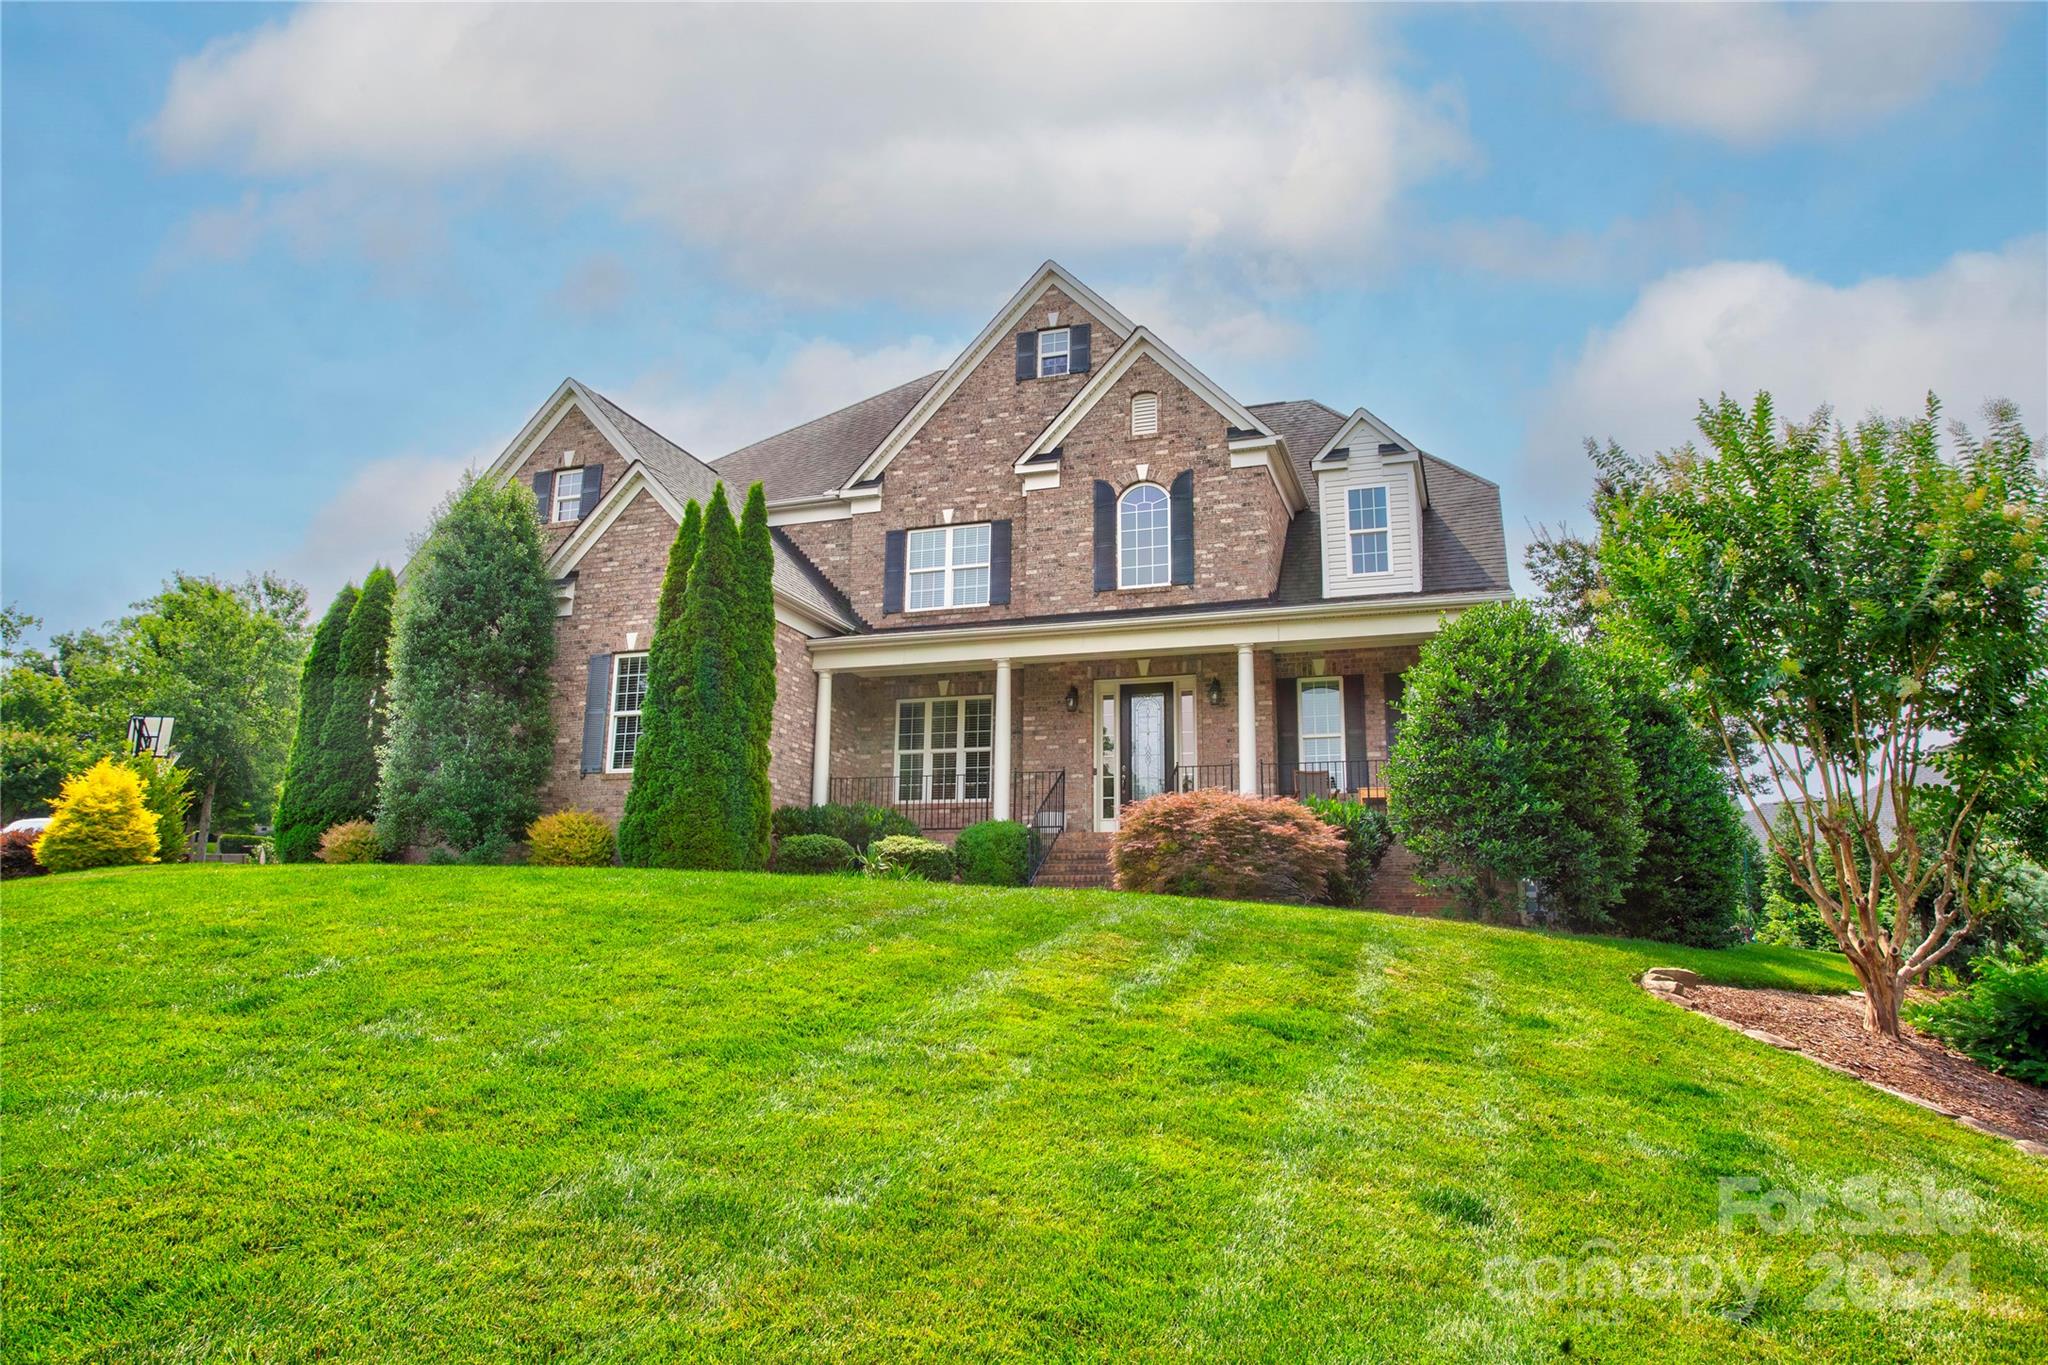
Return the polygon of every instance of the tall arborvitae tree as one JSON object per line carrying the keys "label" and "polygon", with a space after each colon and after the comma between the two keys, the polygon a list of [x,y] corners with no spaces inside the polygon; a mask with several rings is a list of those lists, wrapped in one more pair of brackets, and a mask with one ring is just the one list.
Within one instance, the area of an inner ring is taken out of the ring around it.
{"label": "tall arborvitae tree", "polygon": [[371,818],[375,812],[378,776],[377,747],[383,742],[389,689],[389,649],[397,581],[392,571],[379,565],[366,577],[342,638],[337,671],[333,683],[333,698],[322,734],[325,804],[331,823]]}
{"label": "tall arborvitae tree", "polygon": [[753,625],[745,604],[739,533],[721,484],[706,507],[701,543],[690,574],[682,627],[685,664],[681,689],[685,711],[681,731],[681,757],[672,833],[678,865],[697,868],[758,868],[762,861],[755,834],[752,713],[757,691],[745,658]]}
{"label": "tall arborvitae tree", "polygon": [[502,856],[539,812],[538,793],[551,761],[550,676],[555,646],[555,596],[533,498],[526,488],[471,482],[465,484],[445,507],[414,561],[395,613],[389,737],[382,759],[377,830],[386,847],[439,847],[481,862]]}
{"label": "tall arborvitae tree", "polygon": [[687,663],[683,631],[690,570],[697,555],[703,524],[702,507],[694,499],[688,503],[669,553],[657,608],[631,786],[628,791],[617,837],[620,860],[630,866],[682,866],[674,833],[681,764],[681,733],[687,698],[682,687]]}
{"label": "tall arborvitae tree", "polygon": [[332,707],[333,689],[347,626],[359,593],[352,583],[339,592],[317,626],[300,675],[299,708],[283,784],[276,811],[274,847],[282,862],[311,861],[322,833],[334,822],[325,806],[324,732]]}
{"label": "tall arborvitae tree", "polygon": [[753,675],[750,737],[752,742],[750,803],[754,817],[755,865],[764,865],[771,851],[772,801],[768,770],[772,723],[777,691],[775,624],[773,596],[774,549],[763,485],[756,481],[749,490],[740,525],[742,608],[747,629],[747,644],[742,658]]}

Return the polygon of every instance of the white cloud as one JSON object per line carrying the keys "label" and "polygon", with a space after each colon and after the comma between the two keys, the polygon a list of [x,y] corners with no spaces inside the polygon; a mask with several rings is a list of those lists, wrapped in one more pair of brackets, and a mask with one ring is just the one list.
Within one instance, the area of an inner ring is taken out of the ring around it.
{"label": "white cloud", "polygon": [[306,584],[316,613],[345,582],[358,582],[374,563],[399,568],[408,560],[413,540],[425,530],[434,511],[467,471],[484,469],[502,448],[502,444],[457,456],[404,455],[381,458],[363,465],[336,495],[314,511],[297,546],[287,555],[282,571]]}
{"label": "white cloud", "polygon": [[1875,411],[1891,417],[1917,414],[1929,389],[1941,396],[1947,414],[1974,424],[1986,399],[2010,398],[2037,430],[2048,411],[2048,237],[2016,239],[1997,252],[1958,254],[1925,276],[1871,278],[1843,287],[1800,276],[1773,262],[1721,262],[1671,273],[1647,287],[1621,321],[1591,333],[1534,420],[1522,482],[1524,516],[1541,517],[1580,512],[1591,480],[1581,452],[1583,437],[1614,438],[1633,453],[1645,455],[1695,438],[1697,405],[1724,392],[1746,403],[1761,389],[1771,392],[1781,417],[1800,420],[1825,403],[1847,422]]}
{"label": "white cloud", "polygon": [[1356,11],[1252,8],[339,6],[309,8],[209,47],[179,65],[149,134],[166,160],[267,176],[417,185],[468,173],[540,169],[577,187],[619,192],[633,211],[666,224],[752,282],[802,296],[843,297],[863,288],[941,296],[990,268],[1072,249],[1150,251],[1205,247],[1354,262],[1383,249],[1391,207],[1404,188],[1468,156],[1460,111],[1440,96],[1409,91],[1385,71],[1385,48]]}
{"label": "white cloud", "polygon": [[1558,44],[1592,67],[1621,113],[1638,121],[1700,132],[1737,144],[1758,145],[1793,137],[1834,133],[1865,125],[1920,102],[1940,85],[1973,78],[1991,57],[2001,22],[1990,7],[1950,4],[1838,4],[1786,5],[1673,3],[1583,6],[1531,16]]}

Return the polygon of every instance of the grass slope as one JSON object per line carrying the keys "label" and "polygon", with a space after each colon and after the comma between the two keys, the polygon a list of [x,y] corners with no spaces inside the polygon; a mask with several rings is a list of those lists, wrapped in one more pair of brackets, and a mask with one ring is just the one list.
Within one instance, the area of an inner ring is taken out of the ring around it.
{"label": "grass slope", "polygon": [[[2023,1358],[2048,1332],[2048,1164],[1646,996],[1630,979],[1648,965],[1683,962],[1722,980],[1841,988],[1847,975],[1827,958],[1783,950],[1716,954],[1325,910],[825,879],[463,868],[189,867],[8,882],[0,937],[6,1357],[694,1357],[1248,1359]],[[1717,1232],[1718,1176],[1815,1189],[1873,1173],[1976,1200],[1966,1229],[1939,1237],[1852,1236],[1832,1211],[1808,1233]],[[1497,1300],[1485,1287],[1495,1257],[1735,1257],[1764,1287],[1747,1314],[1732,1287],[1691,1310],[1655,1297]],[[1830,1254],[1969,1255],[1969,1308],[1810,1307]]]}

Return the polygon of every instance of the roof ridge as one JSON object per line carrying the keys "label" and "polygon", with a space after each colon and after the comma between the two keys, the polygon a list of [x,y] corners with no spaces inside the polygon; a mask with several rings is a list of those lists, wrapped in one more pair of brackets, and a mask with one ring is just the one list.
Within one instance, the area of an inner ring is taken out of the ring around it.
{"label": "roof ridge", "polygon": [[797,422],[779,431],[769,434],[714,457],[707,464],[712,465],[731,457],[792,434],[805,428],[840,416],[864,405],[899,392],[916,384],[923,383],[927,389],[946,372],[942,369],[891,386],[814,417]]}

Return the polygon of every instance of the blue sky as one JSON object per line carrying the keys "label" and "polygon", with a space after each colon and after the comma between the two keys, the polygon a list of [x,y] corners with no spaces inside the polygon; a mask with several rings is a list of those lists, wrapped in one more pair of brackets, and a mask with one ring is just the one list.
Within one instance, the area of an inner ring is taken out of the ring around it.
{"label": "blue sky", "polygon": [[489,461],[565,374],[585,379],[706,458],[944,364],[1043,257],[1059,259],[1248,402],[1304,396],[1371,408],[1428,449],[1501,481],[1513,543],[1531,522],[1578,515],[1589,487],[1581,436],[1652,449],[1685,439],[1698,398],[1771,385],[1785,409],[1912,410],[1931,386],[1959,417],[2003,393],[2041,429],[2048,394],[2048,7],[1859,6],[957,10],[6,5],[0,22],[0,594],[62,630],[111,618],[174,569],[231,574],[281,568],[323,596],[403,546],[466,464]]}

